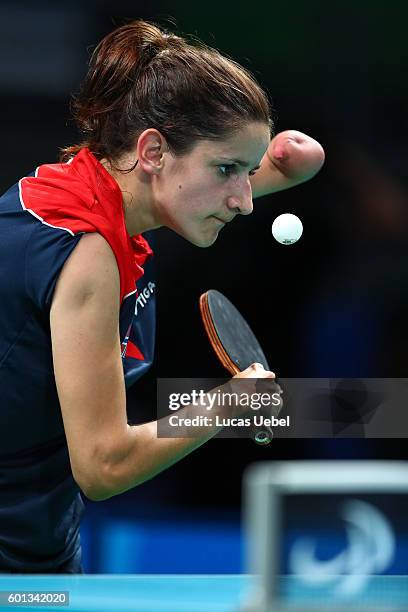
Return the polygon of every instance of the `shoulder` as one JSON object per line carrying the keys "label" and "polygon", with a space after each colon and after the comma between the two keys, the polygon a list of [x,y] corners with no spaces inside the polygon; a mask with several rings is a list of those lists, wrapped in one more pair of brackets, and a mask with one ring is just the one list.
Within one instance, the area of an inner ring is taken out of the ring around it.
{"label": "shoulder", "polygon": [[62,268],[56,286],[53,303],[61,297],[65,300],[69,295],[69,299],[82,301],[94,295],[104,295],[106,299],[113,299],[119,302],[120,296],[120,277],[115,255],[105,238],[96,232],[83,235]]}

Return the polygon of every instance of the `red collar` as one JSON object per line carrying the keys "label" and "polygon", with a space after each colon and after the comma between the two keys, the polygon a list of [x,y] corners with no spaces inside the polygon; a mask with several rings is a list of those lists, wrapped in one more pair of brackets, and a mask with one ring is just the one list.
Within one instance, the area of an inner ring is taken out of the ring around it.
{"label": "red collar", "polygon": [[126,229],[122,195],[118,184],[88,149],[84,148],[68,163],[49,164],[40,166],[37,170],[35,177],[27,177],[21,180],[21,197],[24,207],[45,223],[65,230],[73,234],[84,232],[99,232],[109,243],[115,255],[120,273],[121,301],[129,294],[135,292],[135,282],[144,274],[143,265],[154,254],[146,240],[141,234],[130,237]]}

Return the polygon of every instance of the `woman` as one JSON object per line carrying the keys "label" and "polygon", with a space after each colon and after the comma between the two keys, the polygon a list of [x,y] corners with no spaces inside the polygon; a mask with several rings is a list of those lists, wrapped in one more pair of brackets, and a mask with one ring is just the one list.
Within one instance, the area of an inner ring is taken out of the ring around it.
{"label": "woman", "polygon": [[[81,94],[75,102],[75,116],[85,139],[80,144],[63,151],[63,163],[39,166],[34,176],[25,177],[1,198],[0,215],[0,290],[1,294],[0,379],[2,393],[0,416],[0,572],[81,572],[79,525],[83,507],[79,491],[94,500],[105,499],[137,485],[186,455],[216,432],[205,431],[199,439],[157,439],[155,422],[129,427],[126,417],[125,385],[133,384],[151,364],[154,338],[154,283],[149,277],[148,262],[152,252],[142,232],[166,225],[200,248],[213,244],[222,228],[238,214],[251,214],[253,197],[292,186],[313,176],[323,163],[324,153],[317,142],[298,132],[286,132],[271,138],[272,124],[266,95],[247,71],[212,48],[190,43],[141,20],[111,32],[95,49]],[[238,377],[270,378],[274,375],[255,363]]]}

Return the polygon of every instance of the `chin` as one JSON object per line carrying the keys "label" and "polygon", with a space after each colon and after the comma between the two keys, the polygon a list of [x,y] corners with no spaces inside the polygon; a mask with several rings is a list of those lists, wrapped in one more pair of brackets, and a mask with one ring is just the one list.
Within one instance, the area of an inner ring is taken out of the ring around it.
{"label": "chin", "polygon": [[186,233],[178,232],[180,236],[181,236],[189,242],[195,246],[202,248],[208,248],[214,244],[218,237],[218,232],[213,232],[207,235],[200,234],[198,235],[194,235]]}
{"label": "chin", "polygon": [[200,248],[207,248],[213,245],[216,241],[218,237],[218,234],[214,235],[216,236],[211,236],[207,238],[201,237],[199,239],[193,240],[190,239],[190,242],[196,246]]}

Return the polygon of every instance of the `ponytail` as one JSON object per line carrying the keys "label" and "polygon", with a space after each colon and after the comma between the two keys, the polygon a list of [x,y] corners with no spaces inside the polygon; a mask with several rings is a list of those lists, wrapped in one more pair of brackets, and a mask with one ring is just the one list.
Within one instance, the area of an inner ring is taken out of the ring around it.
{"label": "ponytail", "polygon": [[216,50],[201,43],[190,44],[185,39],[164,31],[149,22],[138,20],[110,32],[96,47],[90,60],[89,69],[80,93],[73,101],[73,114],[83,138],[79,144],[63,149],[61,157],[65,160],[86,146],[99,158],[106,158],[112,161],[133,148],[137,136],[146,128],[156,128],[164,135],[171,150],[176,154],[188,153],[198,139],[218,139],[239,128],[243,122],[262,121],[272,126],[269,104],[265,94],[249,72],[232,60],[225,58]]}

